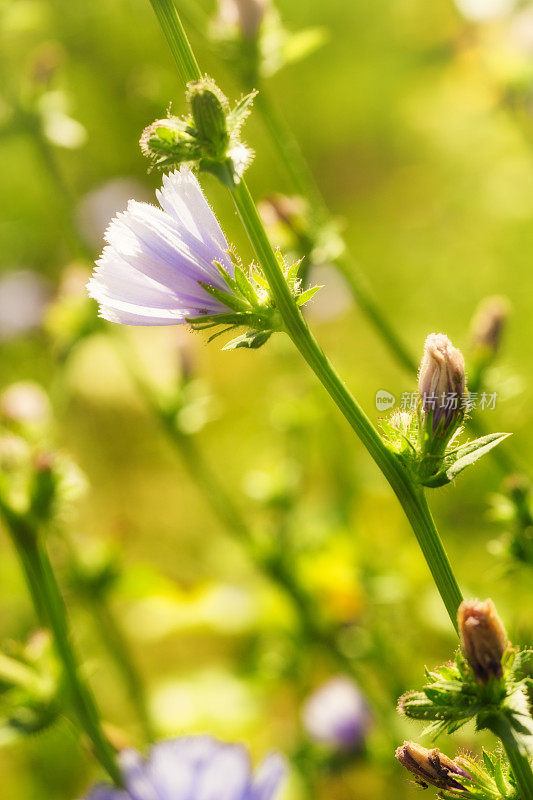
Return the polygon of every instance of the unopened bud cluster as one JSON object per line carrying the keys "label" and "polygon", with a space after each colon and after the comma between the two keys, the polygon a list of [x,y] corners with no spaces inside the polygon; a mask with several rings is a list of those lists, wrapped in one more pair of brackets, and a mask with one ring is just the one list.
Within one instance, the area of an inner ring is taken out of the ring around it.
{"label": "unopened bud cluster", "polygon": [[212,172],[225,183],[238,182],[251,160],[252,152],[240,139],[241,129],[250,112],[255,91],[242,98],[232,110],[227,99],[212,79],[206,77],[199,81],[189,83],[187,87],[187,100],[191,113],[184,117],[170,115],[166,118],[157,120],[145,128],[140,140],[141,151],[159,168],[169,169],[185,163],[204,171]]}

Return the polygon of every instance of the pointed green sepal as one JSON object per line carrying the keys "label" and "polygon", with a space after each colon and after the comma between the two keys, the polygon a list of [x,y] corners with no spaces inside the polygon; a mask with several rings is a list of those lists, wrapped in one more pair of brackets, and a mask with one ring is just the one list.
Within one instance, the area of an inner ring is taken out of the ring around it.
{"label": "pointed green sepal", "polygon": [[296,296],[296,302],[299,307],[303,306],[306,303],[311,300],[318,291],[324,287],[320,286],[315,286],[308,289],[304,291]]}
{"label": "pointed green sepal", "polygon": [[238,348],[257,349],[265,344],[268,340],[273,332],[274,331],[249,331],[232,340],[221,349],[226,350],[233,350]]}
{"label": "pointed green sepal", "polygon": [[457,449],[447,453],[443,458],[442,462],[443,466],[435,475],[428,477],[420,481],[424,486],[435,488],[448,484],[454,479],[466,468],[474,463],[512,434],[506,433],[493,433],[457,448]]}

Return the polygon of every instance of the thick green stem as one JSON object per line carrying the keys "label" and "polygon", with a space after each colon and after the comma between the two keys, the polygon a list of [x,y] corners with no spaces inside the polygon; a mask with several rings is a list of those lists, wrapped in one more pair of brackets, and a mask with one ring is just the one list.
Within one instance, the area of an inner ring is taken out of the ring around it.
{"label": "thick green stem", "polygon": [[65,606],[45,547],[36,536],[26,544],[27,556],[38,579],[41,595],[49,625],[53,633],[55,645],[63,667],[67,687],[81,726],[92,742],[95,754],[113,782],[118,786],[122,786],[122,779],[115,758],[114,750],[104,735],[95,701],[91,691],[82,679],[70,639],[70,635]]}
{"label": "thick green stem", "polygon": [[232,194],[238,211],[264,271],[289,336],[365,446],[395,492],[414,531],[454,627],[457,629],[457,610],[462,597],[421,489],[415,485],[404,467],[393,453],[388,450],[375,429],[333,368],[311,333],[292,297],[245,182],[241,182],[232,186]]}

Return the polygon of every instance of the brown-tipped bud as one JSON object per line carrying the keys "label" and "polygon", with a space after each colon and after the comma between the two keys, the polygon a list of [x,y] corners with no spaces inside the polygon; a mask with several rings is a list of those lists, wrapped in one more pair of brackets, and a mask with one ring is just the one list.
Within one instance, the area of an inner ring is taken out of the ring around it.
{"label": "brown-tipped bud", "polygon": [[432,414],[432,423],[433,433],[440,425],[443,431],[448,431],[453,424],[458,422],[463,418],[462,399],[466,392],[465,363],[462,353],[452,345],[447,336],[443,334],[431,334],[426,338],[424,353],[420,367],[418,384],[423,409],[426,415]]}
{"label": "brown-tipped bud", "polygon": [[504,330],[510,311],[510,304],[506,297],[499,296],[493,296],[485,299],[481,302],[473,318],[471,328],[471,345],[474,350],[491,357],[497,353],[500,347]]}
{"label": "brown-tipped bud", "polygon": [[461,604],[458,611],[458,621],[462,648],[478,682],[484,684],[492,678],[502,678],[502,657],[508,645],[507,635],[502,622],[497,613],[492,600],[488,599],[484,601],[474,600],[464,600]]}
{"label": "brown-tipped bud", "polygon": [[429,750],[411,741],[406,741],[396,751],[396,757],[404,767],[414,774],[419,782],[423,784],[430,784],[439,788],[461,790],[465,787],[452,776],[456,775],[469,780],[471,776],[455,762],[436,748]]}

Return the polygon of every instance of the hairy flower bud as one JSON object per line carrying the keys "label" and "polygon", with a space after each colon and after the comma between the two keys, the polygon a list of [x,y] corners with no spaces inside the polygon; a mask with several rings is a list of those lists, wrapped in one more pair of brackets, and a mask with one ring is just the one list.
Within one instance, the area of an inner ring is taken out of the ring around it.
{"label": "hairy flower bud", "polygon": [[199,81],[189,83],[187,89],[187,98],[189,102],[198,140],[202,143],[205,154],[215,158],[223,157],[228,146],[229,138],[226,118],[229,111],[229,104],[227,99],[213,81],[207,77]]}
{"label": "hairy flower bud", "polygon": [[396,751],[396,757],[404,767],[414,774],[419,782],[424,785],[429,784],[442,789],[450,789],[463,790],[463,785],[452,776],[456,775],[469,780],[471,776],[455,762],[436,748],[429,750],[411,741],[406,741]]}
{"label": "hairy flower bud", "polygon": [[164,167],[171,164],[194,160],[200,157],[201,150],[184,123],[180,118],[173,116],[167,118],[156,120],[144,129],[139,142],[142,154],[154,161],[157,166]]}
{"label": "hairy flower bud", "polygon": [[492,357],[499,351],[505,326],[509,316],[510,304],[506,297],[498,296],[493,296],[484,299],[479,306],[473,319],[471,329],[471,341],[473,349],[483,355]]}
{"label": "hairy flower bud", "polygon": [[465,372],[465,363],[461,352],[453,346],[447,336],[443,334],[431,334],[426,338],[424,354],[420,367],[418,384],[423,410],[427,418],[431,417],[433,434],[439,429],[444,433],[451,433],[464,416],[461,400],[466,391]]}
{"label": "hairy flower bud", "polygon": [[488,599],[484,601],[474,600],[464,600],[461,604],[458,611],[458,621],[462,648],[478,682],[484,684],[492,678],[502,678],[502,658],[508,643],[507,635],[502,622],[497,613],[492,600]]}

